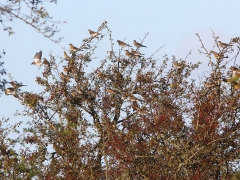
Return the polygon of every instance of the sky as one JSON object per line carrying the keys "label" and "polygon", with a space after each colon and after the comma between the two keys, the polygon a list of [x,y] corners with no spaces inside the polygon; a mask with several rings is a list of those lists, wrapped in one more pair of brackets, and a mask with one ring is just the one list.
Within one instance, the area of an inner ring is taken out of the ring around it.
{"label": "sky", "polygon": [[[200,67],[199,75],[201,75],[209,70],[207,63],[207,58],[196,51],[201,47],[196,34],[200,35],[204,43],[209,50],[215,45],[212,36],[212,30],[224,42],[229,42],[232,37],[240,36],[240,25],[239,21],[240,13],[240,1],[234,0],[225,1],[217,0],[205,0],[197,1],[183,0],[179,1],[175,0],[154,0],[148,1],[140,0],[117,0],[111,1],[107,0],[95,1],[91,0],[85,1],[69,1],[58,1],[57,5],[49,3],[46,7],[50,15],[56,20],[66,21],[68,22],[59,26],[61,30],[56,36],[65,37],[60,43],[56,44],[44,37],[29,26],[20,21],[16,20],[10,24],[13,28],[16,34],[9,37],[6,32],[0,30],[0,50],[5,48],[6,54],[3,59],[8,73],[17,81],[27,85],[28,86],[20,88],[24,91],[39,92],[42,88],[35,83],[36,76],[40,76],[43,69],[39,70],[37,66],[32,66],[31,63],[36,52],[43,50],[43,57],[49,58],[50,51],[56,56],[63,56],[63,48],[68,48],[69,43],[79,47],[83,38],[89,37],[88,28],[96,31],[103,21],[107,21],[112,33],[114,40],[124,40],[131,44],[134,39],[138,40],[143,38],[145,33],[149,33],[143,44],[148,47],[140,51],[149,56],[161,46],[166,45],[154,56],[160,63],[166,53],[170,58],[173,54],[178,58],[184,58],[192,49],[192,54],[187,61],[192,62],[205,61]],[[16,98],[3,94],[0,98],[0,117],[10,118],[10,122],[26,122],[31,119],[23,116],[17,117],[13,115],[17,110],[21,111],[24,108]],[[104,43],[98,45],[102,47],[98,52],[99,59],[95,59],[91,66],[97,65],[102,58],[104,58],[108,49],[110,50],[110,44]],[[117,42],[114,47],[116,51],[119,49]],[[3,76],[0,78],[9,80],[8,76]]]}

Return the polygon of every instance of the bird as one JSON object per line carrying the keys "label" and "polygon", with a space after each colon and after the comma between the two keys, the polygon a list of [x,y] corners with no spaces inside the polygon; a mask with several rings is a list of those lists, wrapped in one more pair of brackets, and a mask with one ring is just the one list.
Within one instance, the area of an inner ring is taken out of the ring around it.
{"label": "bird", "polygon": [[233,45],[221,42],[222,41],[217,41],[220,47],[225,48],[227,48],[229,46],[233,46]]}
{"label": "bird", "polygon": [[41,56],[42,58],[42,52],[40,49],[40,52],[37,52],[34,57],[34,61],[30,64],[33,65],[38,65],[38,66],[42,65]]}
{"label": "bird", "polygon": [[138,43],[135,39],[133,42],[134,46],[138,47],[136,48],[145,47],[146,49],[146,46],[145,46],[140,43]]}
{"label": "bird", "polygon": [[50,66],[50,65],[49,61],[45,58],[43,58],[43,60],[42,64],[47,65],[45,66]]}
{"label": "bird", "polygon": [[71,44],[67,44],[70,46],[70,51],[75,52],[79,51],[80,49],[74,46],[70,43]]}
{"label": "bird", "polygon": [[208,82],[204,81],[206,82],[203,82],[205,87],[209,88],[212,87],[217,86],[217,84],[212,83]]}
{"label": "bird", "polygon": [[11,84],[14,89],[17,89],[23,86],[28,86],[26,85],[25,85],[13,82],[13,81],[7,83]]}
{"label": "bird", "polygon": [[177,62],[178,61],[173,61],[172,63],[175,68],[180,69],[181,69],[183,65],[182,64]]}
{"label": "bird", "polygon": [[227,58],[228,58],[228,56],[224,56],[222,53],[220,54],[214,51],[210,51],[210,53],[212,53],[216,59]]}
{"label": "bird", "polygon": [[141,52],[135,51],[132,47],[131,49],[131,53],[136,56],[140,56],[139,57],[143,55],[145,55],[140,53]]}
{"label": "bird", "polygon": [[66,60],[70,61],[71,59],[64,50],[64,56]]}
{"label": "bird", "polygon": [[131,46],[130,45],[123,42],[119,40],[117,40],[117,41],[119,45],[119,46],[124,47],[128,46],[129,47],[133,47]]}
{"label": "bird", "polygon": [[5,90],[5,94],[8,95],[15,95],[16,92],[14,88],[8,88],[6,89]]}
{"label": "bird", "polygon": [[216,59],[220,59],[220,55],[216,52],[214,51],[210,51],[214,56]]}
{"label": "bird", "polygon": [[125,55],[130,58],[135,56],[133,55],[135,54],[133,54],[127,50],[123,50],[125,51]]}
{"label": "bird", "polygon": [[88,29],[89,33],[93,38],[99,35],[100,33],[93,31],[90,29]]}

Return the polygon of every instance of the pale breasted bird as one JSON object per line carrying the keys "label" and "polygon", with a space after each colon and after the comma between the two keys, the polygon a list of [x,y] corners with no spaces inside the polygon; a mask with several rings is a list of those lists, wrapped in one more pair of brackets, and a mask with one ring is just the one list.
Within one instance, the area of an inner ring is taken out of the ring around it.
{"label": "pale breasted bird", "polygon": [[7,83],[11,84],[14,89],[17,89],[23,86],[28,86],[26,85],[25,85],[13,82],[13,81]]}
{"label": "pale breasted bird", "polygon": [[13,88],[9,88],[5,89],[5,94],[8,95],[15,95],[16,94],[16,90]]}
{"label": "pale breasted bird", "polygon": [[204,81],[206,82],[203,82],[205,87],[210,88],[210,87],[219,86],[217,84],[208,82]]}
{"label": "pale breasted bird", "polygon": [[125,55],[130,58],[135,56],[133,55],[135,54],[133,54],[127,50],[123,50],[125,51]]}
{"label": "pale breasted bird", "polygon": [[233,45],[221,42],[222,41],[217,41],[220,47],[225,48],[227,48],[229,46],[233,46]]}
{"label": "pale breasted bird", "polygon": [[140,53],[141,52],[135,51],[132,47],[131,49],[131,53],[136,56],[140,56],[139,57],[143,55],[145,55]]}
{"label": "pale breasted bird", "polygon": [[119,45],[119,46],[124,47],[128,46],[129,47],[133,47],[131,46],[130,45],[123,42],[119,40],[117,40],[117,41]]}
{"label": "pale breasted bird", "polygon": [[44,64],[46,66],[50,66],[50,65],[49,61],[45,58],[43,58],[43,60],[42,64]]}
{"label": "pale breasted bird", "polygon": [[89,33],[92,37],[96,37],[96,36],[100,35],[100,33],[93,31],[90,29],[88,29]]}
{"label": "pale breasted bird", "polygon": [[173,61],[172,63],[175,68],[180,69],[183,67],[183,64],[176,61]]}
{"label": "pale breasted bird", "polygon": [[30,64],[35,65],[36,65],[40,66],[42,63],[41,59],[42,55],[42,51],[41,51],[37,53],[36,53],[34,57],[34,61]]}
{"label": "pale breasted bird", "polygon": [[216,52],[214,51],[210,51],[214,56],[216,59],[220,59],[220,55]]}
{"label": "pale breasted bird", "polygon": [[70,43],[71,44],[67,44],[70,46],[70,51],[75,52],[79,51],[80,49],[74,46]]}
{"label": "pale breasted bird", "polygon": [[138,43],[135,39],[133,42],[134,46],[136,46],[138,48],[143,47],[147,47],[145,46],[140,43]]}

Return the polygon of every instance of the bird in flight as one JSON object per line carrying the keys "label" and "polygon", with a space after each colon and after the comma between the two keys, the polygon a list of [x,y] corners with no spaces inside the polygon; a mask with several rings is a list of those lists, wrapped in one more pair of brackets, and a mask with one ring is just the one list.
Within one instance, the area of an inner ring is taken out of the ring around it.
{"label": "bird in flight", "polygon": [[35,65],[40,66],[42,63],[41,59],[42,55],[42,51],[40,49],[40,52],[38,52],[35,54],[33,62],[32,61],[31,65]]}

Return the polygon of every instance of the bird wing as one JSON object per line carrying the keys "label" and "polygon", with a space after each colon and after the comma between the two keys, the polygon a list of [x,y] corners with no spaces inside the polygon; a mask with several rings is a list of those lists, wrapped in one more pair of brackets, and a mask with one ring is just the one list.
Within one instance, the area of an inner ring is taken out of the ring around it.
{"label": "bird wing", "polygon": [[36,62],[41,60],[42,55],[42,51],[38,52],[37,52],[34,57],[34,61]]}

